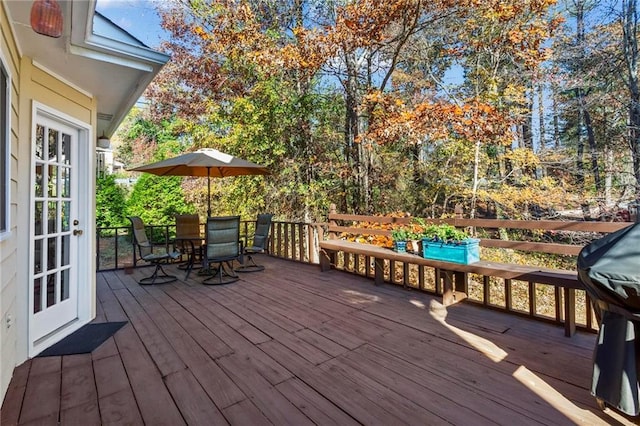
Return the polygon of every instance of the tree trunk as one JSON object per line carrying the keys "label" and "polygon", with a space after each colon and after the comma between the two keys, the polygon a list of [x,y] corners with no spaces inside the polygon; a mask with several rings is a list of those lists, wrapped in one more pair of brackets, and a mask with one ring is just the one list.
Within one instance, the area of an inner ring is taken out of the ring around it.
{"label": "tree trunk", "polygon": [[603,189],[602,186],[602,182],[598,162],[598,151],[594,131],[592,124],[591,117],[589,110],[584,106],[584,122],[587,132],[587,138],[591,156],[591,170],[594,180],[595,187],[598,197],[601,197]]}
{"label": "tree trunk", "polygon": [[630,110],[630,127],[629,131],[631,148],[633,160],[633,171],[635,179],[635,194],[636,202],[640,204],[640,94],[638,93],[632,95]]}
{"label": "tree trunk", "polygon": [[538,151],[543,151],[546,147],[546,136],[545,119],[544,96],[544,85],[542,81],[538,81],[537,87],[538,89],[538,109],[539,131],[539,142]]}
{"label": "tree trunk", "polygon": [[637,0],[622,0],[623,14],[623,24],[624,37],[623,41],[624,57],[626,64],[626,80],[629,91],[629,143],[633,160],[633,172],[635,180],[635,195],[636,203],[640,203],[640,91],[638,79],[638,52],[637,29],[638,24],[637,5]]}
{"label": "tree trunk", "polygon": [[576,163],[576,181],[580,189],[584,189],[585,176],[584,167],[584,139],[583,134],[580,128],[583,121],[583,110],[581,106],[580,98],[581,89],[576,90],[578,101],[579,116],[578,123],[577,136]]}
{"label": "tree trunk", "polygon": [[533,116],[532,112],[533,102],[533,90],[530,88],[527,92],[527,101],[524,107],[526,112],[523,122],[522,129],[523,147],[533,151],[533,137],[532,132]]}
{"label": "tree trunk", "polygon": [[357,68],[354,55],[348,52],[345,56],[345,62],[347,70],[347,76],[345,84],[345,155],[348,166],[353,172],[352,182],[348,184],[347,201],[351,208],[348,210],[357,213],[361,212],[362,202],[362,186],[360,186],[363,172],[362,168],[360,148],[357,146],[356,141],[358,134],[358,97]]}
{"label": "tree trunk", "polygon": [[554,146],[557,150],[561,147],[560,136],[559,113],[558,111],[557,90],[558,92],[557,84],[553,84],[552,89],[552,102],[553,124],[553,138]]}
{"label": "tree trunk", "polygon": [[475,218],[476,212],[477,193],[479,178],[478,180],[479,170],[479,157],[481,145],[480,141],[476,142],[474,158],[473,181],[470,217],[471,219]]}
{"label": "tree trunk", "polygon": [[[577,132],[576,169],[576,182],[578,186],[584,193],[586,192],[585,183],[584,156],[584,135],[582,129],[585,118],[584,100],[583,99],[584,93],[583,88],[579,87],[574,90],[576,98],[578,110]],[[584,11],[585,8],[584,0],[575,1],[576,12],[576,43],[578,47],[579,54],[577,59],[578,63],[578,69],[580,72],[584,64],[585,54],[584,50],[585,36]],[[583,200],[581,204],[583,215],[585,219],[590,219],[591,215],[589,205],[587,201]]]}
{"label": "tree trunk", "polygon": [[612,192],[611,194],[613,178],[612,180],[613,173],[612,175],[614,164],[613,150],[606,146],[604,148],[605,176],[604,181],[604,201],[606,205],[610,205],[612,201]]}

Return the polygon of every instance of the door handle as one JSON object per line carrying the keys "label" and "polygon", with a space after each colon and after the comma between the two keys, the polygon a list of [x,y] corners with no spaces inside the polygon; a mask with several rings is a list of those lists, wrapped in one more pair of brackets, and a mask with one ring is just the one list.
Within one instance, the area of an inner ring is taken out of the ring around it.
{"label": "door handle", "polygon": [[73,235],[76,236],[81,236],[83,234],[83,230],[78,229],[74,229],[73,231]]}

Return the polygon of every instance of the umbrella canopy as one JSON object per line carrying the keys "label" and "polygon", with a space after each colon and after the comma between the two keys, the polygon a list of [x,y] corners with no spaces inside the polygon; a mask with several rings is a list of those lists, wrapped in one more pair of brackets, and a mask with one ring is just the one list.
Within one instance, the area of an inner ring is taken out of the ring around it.
{"label": "umbrella canopy", "polygon": [[211,202],[210,177],[221,177],[251,175],[267,175],[271,173],[264,167],[237,157],[224,153],[214,149],[201,149],[197,151],[188,153],[158,162],[133,168],[131,171],[135,171],[146,172],[161,176],[183,176],[208,177],[208,208],[207,215],[211,216]]}

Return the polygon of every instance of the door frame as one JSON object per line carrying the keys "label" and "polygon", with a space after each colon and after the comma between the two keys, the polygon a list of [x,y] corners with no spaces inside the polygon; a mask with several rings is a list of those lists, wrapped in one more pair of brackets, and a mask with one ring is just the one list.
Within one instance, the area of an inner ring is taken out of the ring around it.
{"label": "door frame", "polygon": [[[93,138],[93,130],[91,125],[53,108],[33,100],[32,107],[30,142],[30,182],[34,182],[35,174],[33,157],[34,143],[36,133],[37,117],[42,116],[78,130],[77,168],[76,173],[78,193],[76,202],[78,206],[77,211],[77,218],[82,225],[83,234],[77,237],[77,253],[75,266],[78,289],[77,300],[77,319],[67,324],[47,335],[35,341],[31,335],[31,326],[27,326],[28,334],[28,347],[29,357],[33,357],[43,350],[75,331],[90,321],[95,314],[95,251],[93,234],[95,234],[95,153],[95,149],[90,142]],[[31,254],[34,240],[33,207],[33,193],[29,193],[29,224],[28,251],[29,262],[32,262]],[[32,272],[29,268],[27,290],[27,316],[29,325],[33,319],[32,308],[33,304],[31,288]]]}

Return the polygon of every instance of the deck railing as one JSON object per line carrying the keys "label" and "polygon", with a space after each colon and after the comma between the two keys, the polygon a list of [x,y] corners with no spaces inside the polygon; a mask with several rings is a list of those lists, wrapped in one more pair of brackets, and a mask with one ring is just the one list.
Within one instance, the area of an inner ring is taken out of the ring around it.
{"label": "deck railing", "polygon": [[[470,275],[467,301],[491,309],[562,325],[566,322],[564,305],[568,303],[567,296],[573,299],[572,304],[576,308],[569,310],[579,329],[591,331],[598,330],[589,298],[583,290],[565,292],[560,286],[500,279],[495,277]],[[328,236],[329,224],[282,221],[273,221],[270,235],[269,255],[286,260],[315,264],[319,263],[319,241]],[[144,262],[138,263],[134,252],[130,227],[97,228],[97,271],[120,269],[130,266],[143,266]],[[589,231],[599,236],[621,228],[630,224],[618,223],[529,221],[461,220],[450,220],[457,226],[491,229],[502,228],[555,231],[579,235]],[[438,295],[442,292],[432,269],[410,263],[386,262],[385,278],[389,283]],[[488,249],[539,251],[573,257],[585,241],[573,241],[574,245],[534,242],[501,240],[494,235],[486,235],[481,244]],[[373,277],[372,259],[349,254],[339,256],[337,268],[346,272]],[[148,226],[149,233],[154,243],[169,241],[175,236],[175,225]],[[246,243],[250,241],[255,225],[254,220],[243,220],[241,224],[241,232]],[[346,215],[341,219],[356,220],[356,217]]]}
{"label": "deck railing", "polygon": [[[607,234],[629,226],[630,222],[609,222],[473,219],[452,218],[435,221],[473,230],[483,248],[483,260],[496,261],[524,265],[575,271],[577,255],[585,244]],[[584,290],[564,287],[561,279],[555,285],[501,278],[488,275],[468,274],[464,291],[467,295],[465,301],[491,309],[562,325],[569,321],[579,329],[591,331],[597,330],[597,322],[588,296]],[[340,214],[333,210],[329,215],[329,223],[324,229],[327,238],[355,238],[362,235],[390,236],[390,231],[370,224],[409,224],[413,219]],[[385,281],[391,283],[441,296],[443,291],[436,269],[416,264],[384,260]],[[334,268],[362,276],[374,277],[374,259],[350,253],[339,253]]]}
{"label": "deck railing", "polygon": [[[273,221],[270,235],[269,252],[271,256],[294,261],[317,264],[319,260],[318,255],[318,234],[316,225],[300,222]],[[121,269],[132,266],[144,266],[144,262],[138,263],[137,253],[134,253],[133,239],[130,226],[128,227],[120,227],[98,228],[96,235],[96,267],[98,272],[103,271]],[[172,241],[175,236],[175,225],[147,225],[147,232],[153,244],[165,244],[167,249],[172,249]],[[245,245],[250,242],[255,228],[255,220],[242,220],[241,225],[241,236]],[[204,229],[204,224],[200,226]]]}

